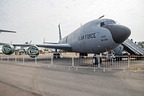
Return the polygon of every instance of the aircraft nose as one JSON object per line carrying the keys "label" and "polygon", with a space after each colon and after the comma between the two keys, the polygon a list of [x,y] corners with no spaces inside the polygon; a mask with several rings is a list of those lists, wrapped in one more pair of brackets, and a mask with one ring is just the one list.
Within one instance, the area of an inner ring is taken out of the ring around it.
{"label": "aircraft nose", "polygon": [[113,25],[104,25],[103,27],[108,29],[111,33],[114,41],[119,44],[123,42],[130,36],[131,32],[131,30],[127,27],[122,25],[118,25],[117,24]]}

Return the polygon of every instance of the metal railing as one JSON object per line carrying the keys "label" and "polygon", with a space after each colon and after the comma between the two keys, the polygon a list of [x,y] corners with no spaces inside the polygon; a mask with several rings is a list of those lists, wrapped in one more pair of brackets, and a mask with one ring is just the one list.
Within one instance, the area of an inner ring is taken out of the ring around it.
{"label": "metal railing", "polygon": [[94,58],[93,56],[89,56],[84,58],[74,57],[64,57],[56,59],[55,60],[52,56],[42,55],[41,55],[36,58],[31,58],[26,55],[16,56],[18,55],[8,55],[0,54],[0,61],[4,61],[17,63],[21,63],[26,64],[26,63],[41,64],[46,64],[50,67],[51,66],[56,66],[72,68],[76,68],[76,70],[80,68],[91,68],[95,70],[98,69],[104,69],[102,70],[109,69],[128,69],[137,70],[141,69],[144,70],[144,57],[140,56],[120,56],[114,57],[100,56],[96,56],[96,58],[99,58],[100,62],[97,64],[93,64],[94,62]]}

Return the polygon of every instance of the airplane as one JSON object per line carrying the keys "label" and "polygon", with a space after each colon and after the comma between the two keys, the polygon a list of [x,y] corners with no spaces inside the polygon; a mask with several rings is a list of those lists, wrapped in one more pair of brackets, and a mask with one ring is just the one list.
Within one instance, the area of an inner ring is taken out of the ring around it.
{"label": "airplane", "polygon": [[[7,55],[13,54],[14,52],[14,46],[21,46],[28,47],[27,52],[28,55],[33,58],[37,57],[39,55],[39,51],[38,47],[52,48],[55,49],[55,52],[53,54],[53,58],[60,58],[60,52],[56,50],[60,50],[63,50],[69,52],[75,52],[80,53],[80,56],[87,56],[89,52],[90,53],[97,54],[111,50],[115,48],[125,41],[130,35],[131,34],[131,30],[127,27],[123,25],[121,25],[117,23],[113,20],[111,19],[102,18],[98,18],[98,19],[93,20],[81,26],[77,29],[68,35],[63,38],[62,39],[60,34],[60,39],[58,43],[54,43],[38,44],[12,44],[0,43],[1,44],[3,44],[2,52]],[[95,60],[97,60],[96,58]]]}
{"label": "airplane", "polygon": [[0,29],[0,33],[3,32],[15,33],[17,32],[15,31],[4,30]]}

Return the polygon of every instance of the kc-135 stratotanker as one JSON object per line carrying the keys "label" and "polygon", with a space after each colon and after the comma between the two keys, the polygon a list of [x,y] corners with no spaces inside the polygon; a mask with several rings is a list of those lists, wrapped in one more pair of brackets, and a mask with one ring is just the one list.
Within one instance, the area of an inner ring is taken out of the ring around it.
{"label": "kc-135 stratotanker", "polygon": [[[60,54],[58,50],[56,49],[59,49],[68,52],[76,52],[80,53],[80,56],[85,56],[89,53],[97,54],[111,50],[115,48],[122,43],[130,36],[131,32],[131,30],[127,27],[123,25],[121,25],[115,22],[114,20],[110,19],[98,18],[100,19],[93,20],[81,26],[77,29],[68,35],[63,38],[61,38],[61,31],[60,34],[60,39],[58,43],[54,43],[36,44],[14,44],[0,43],[3,44],[2,51],[4,54],[8,55],[13,54],[15,50],[15,46],[21,46],[28,47],[27,52],[30,57],[34,58],[39,55],[39,51],[38,47],[52,48],[55,49],[55,53],[54,51],[53,56],[55,58],[60,58]],[[60,30],[60,27],[59,28]]]}

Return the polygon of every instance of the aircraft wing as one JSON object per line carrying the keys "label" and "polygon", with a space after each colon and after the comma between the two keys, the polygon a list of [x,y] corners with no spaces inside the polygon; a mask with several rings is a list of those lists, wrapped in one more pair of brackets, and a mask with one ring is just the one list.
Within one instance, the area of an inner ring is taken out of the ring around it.
{"label": "aircraft wing", "polygon": [[6,32],[15,33],[17,32],[15,31],[4,30],[0,29],[0,33],[2,32]]}
{"label": "aircraft wing", "polygon": [[69,50],[69,52],[72,48],[71,45],[67,44],[61,44],[57,43],[59,44],[37,44],[35,45],[39,47],[52,48],[56,49]]}
{"label": "aircraft wing", "polygon": [[[52,43],[48,44],[11,44],[9,45],[17,46],[28,47],[33,45],[38,47],[51,48],[56,49],[60,49],[68,51],[71,51],[72,47],[70,46],[72,45],[66,44]],[[8,43],[0,43],[0,45],[3,45]]]}

